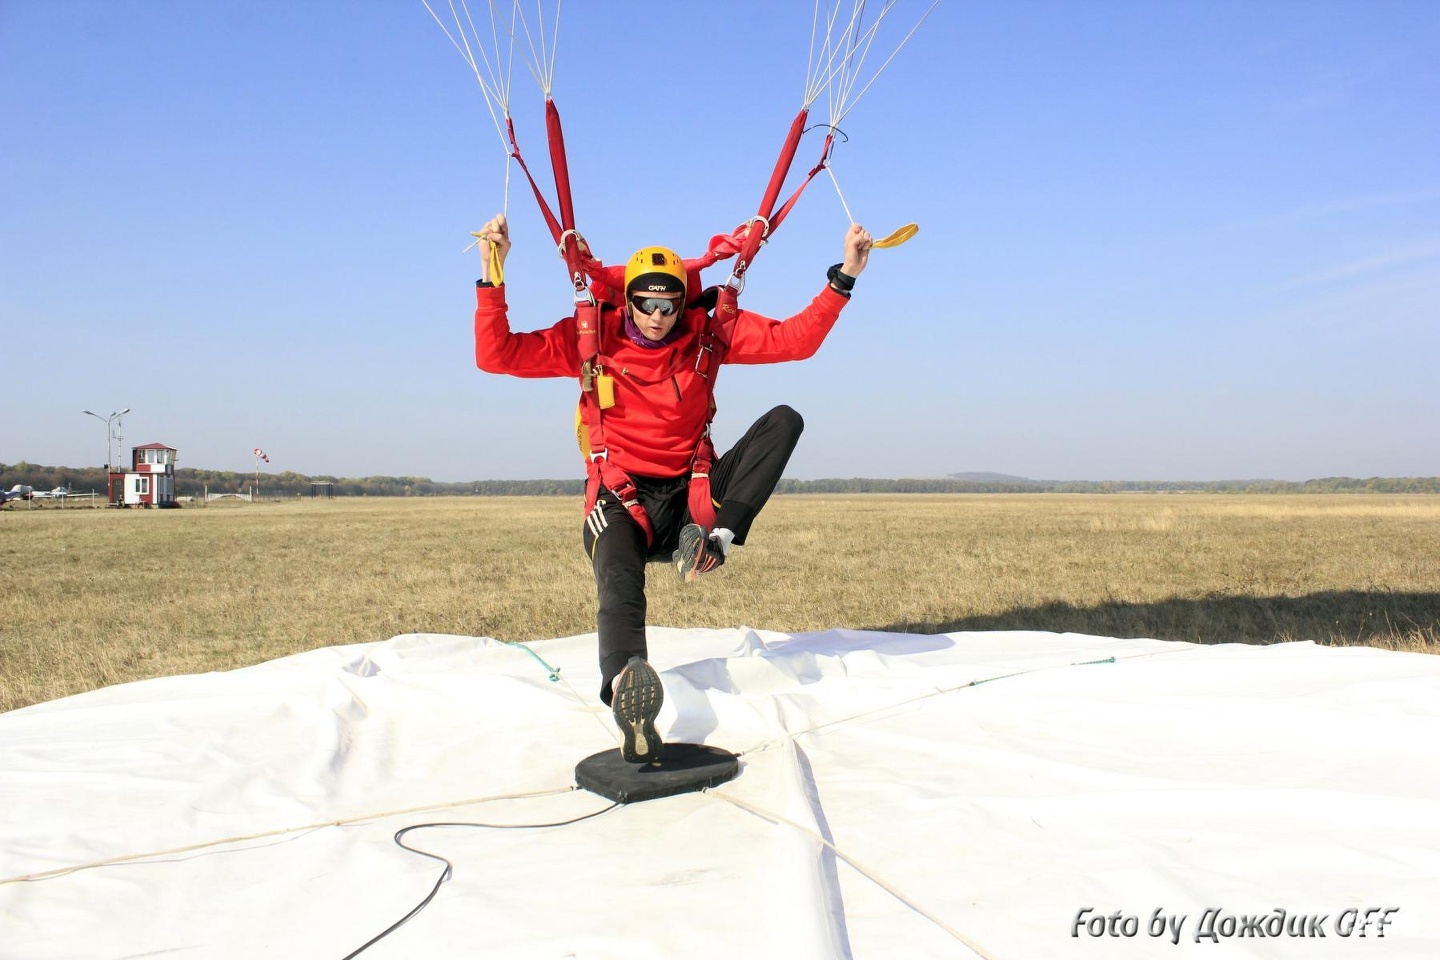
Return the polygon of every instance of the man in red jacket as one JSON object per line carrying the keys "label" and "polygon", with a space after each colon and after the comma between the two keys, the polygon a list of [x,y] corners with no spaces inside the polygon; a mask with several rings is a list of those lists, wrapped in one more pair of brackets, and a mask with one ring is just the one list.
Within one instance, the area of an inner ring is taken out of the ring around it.
{"label": "man in red jacket", "polygon": [[[669,559],[687,582],[722,565],[733,546],[744,545],[752,522],[775,488],[804,426],[799,414],[783,404],[764,414],[728,452],[715,459],[708,472],[714,519],[707,531],[687,505],[692,464],[710,418],[711,391],[697,361],[715,300],[689,288],[689,278],[680,257],[663,247],[639,250],[626,265],[624,306],[601,313],[598,398],[607,458],[632,481],[642,520],[599,480],[593,457],[582,541],[597,578],[601,699],[611,707],[624,736],[623,755],[628,762],[658,762],[661,742],[653,726],[664,696],[659,677],[647,662],[645,564]],[[740,310],[723,362],[753,364],[805,359],[814,354],[844,308],[856,279],[866,266],[873,239],[861,226],[852,224],[844,237],[844,260],[830,269],[828,283],[804,310],[783,322]],[[526,377],[578,377],[582,362],[575,316],[568,317],[545,329],[523,334],[510,331],[504,285],[489,282],[489,257],[483,257],[474,327],[477,366],[484,371]],[[512,246],[503,214],[488,222],[480,236],[492,246],[495,262],[502,264]],[[581,444],[587,455],[585,430],[581,428]]]}

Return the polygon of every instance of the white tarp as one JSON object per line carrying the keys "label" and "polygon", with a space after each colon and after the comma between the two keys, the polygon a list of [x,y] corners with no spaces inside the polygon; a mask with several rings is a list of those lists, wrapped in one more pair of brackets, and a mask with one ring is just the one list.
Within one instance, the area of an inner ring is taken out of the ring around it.
{"label": "white tarp", "polygon": [[[928,636],[841,631],[808,634],[651,628],[650,649],[668,696],[657,726],[667,739],[711,743],[742,754],[740,777],[709,792],[626,805],[571,825],[522,830],[452,827],[412,831],[405,842],[451,860],[454,876],[417,917],[361,954],[368,958],[760,958],[1074,957],[1437,958],[1440,950],[1440,657],[1306,644],[1213,646],[1020,632]],[[342,958],[408,912],[429,892],[444,866],[393,845],[395,830],[424,822],[553,823],[604,809],[609,801],[573,788],[576,762],[616,744],[612,721],[598,700],[593,635],[538,642],[531,649],[561,672],[558,683],[524,649],[470,636],[404,635],[380,643],[319,650],[240,670],[127,684],[0,715],[0,958],[30,960],[153,957]]]}

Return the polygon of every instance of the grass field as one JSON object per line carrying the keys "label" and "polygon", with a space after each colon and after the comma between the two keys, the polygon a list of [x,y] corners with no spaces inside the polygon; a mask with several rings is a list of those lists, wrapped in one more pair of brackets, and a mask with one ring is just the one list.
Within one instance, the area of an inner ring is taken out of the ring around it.
{"label": "grass field", "polygon": [[[1440,498],[1393,496],[1179,495],[790,496],[774,498],[732,563],[699,583],[683,587],[666,567],[650,567],[650,623],[669,626],[744,626],[794,632],[840,627],[891,631],[1048,630],[1206,642],[1308,640],[1433,652],[1440,643]],[[418,498],[244,503],[166,511],[6,508],[0,511],[0,711],[132,679],[244,666],[317,647],[380,640],[405,632],[460,633],[520,642],[594,631],[594,583],[580,547],[580,503],[564,498]]]}

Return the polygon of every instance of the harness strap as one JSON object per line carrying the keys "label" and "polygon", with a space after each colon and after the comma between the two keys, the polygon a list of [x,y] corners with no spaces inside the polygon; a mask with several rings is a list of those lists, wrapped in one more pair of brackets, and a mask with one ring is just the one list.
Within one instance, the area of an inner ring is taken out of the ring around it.
{"label": "harness strap", "polygon": [[[739,313],[738,296],[744,286],[745,274],[761,244],[788,214],[809,182],[826,167],[834,133],[827,134],[820,159],[777,213],[772,213],[804,132],[809,109],[802,108],[792,122],[763,197],[756,217],[729,237],[713,237],[706,257],[710,263],[729,255],[729,251],[736,248],[737,259],[729,281],[720,287],[715,308],[705,329],[700,336],[696,370],[707,382],[710,414],[692,472],[692,479],[698,473],[704,476],[704,506],[698,505],[692,491],[692,519],[697,517],[696,506],[712,518],[707,526],[713,525],[713,504],[708,487],[708,471],[715,454],[710,439],[710,427],[716,408],[714,397],[715,381],[730,345]],[[708,451],[708,459],[702,463],[701,450]]]}
{"label": "harness strap", "polygon": [[770,219],[770,232],[778,228],[798,200],[801,194],[817,174],[827,167],[829,153],[832,145],[834,134],[827,134],[819,162],[812,168],[794,192]]}
{"label": "harness strap", "polygon": [[[585,512],[593,511],[602,487],[614,494],[644,532],[648,551],[654,544],[654,527],[639,499],[637,488],[629,474],[610,460],[604,428],[599,382],[604,366],[598,350],[602,309],[599,304],[577,305],[577,334],[582,361],[580,378],[582,390],[579,411],[588,444]],[[691,520],[709,531],[715,523],[715,509],[709,475],[715,459],[714,447],[710,437],[710,425],[715,412],[714,379],[725,348],[719,346],[709,328],[715,325],[712,317],[701,337],[700,360],[711,356],[713,365],[703,374],[707,387],[707,420],[692,460],[687,495],[687,505]]]}
{"label": "harness strap", "polygon": [[560,210],[560,221],[568,231],[573,229],[575,225],[567,158],[560,118],[553,100],[547,96],[545,107],[547,134],[552,167],[557,193],[557,199]]}
{"label": "harness strap", "polygon": [[[593,392],[599,351],[601,309],[598,303],[592,301],[577,303],[575,313],[577,324],[577,344],[581,365],[581,386],[584,393],[588,394]],[[592,449],[601,449],[604,447],[596,447],[592,445]]]}
{"label": "harness strap", "polygon": [[576,305],[578,348],[581,360],[580,376],[581,394],[579,411],[588,442],[585,450],[587,458],[586,512],[593,510],[602,486],[612,492],[640,526],[646,537],[647,550],[653,543],[654,536],[653,525],[640,502],[635,484],[624,470],[610,460],[603,424],[601,391],[598,384],[603,371],[603,359],[599,353],[602,306],[593,300]]}
{"label": "harness strap", "polygon": [[705,380],[707,395],[707,416],[705,425],[692,462],[688,499],[688,507],[692,521],[704,527],[707,533],[714,527],[716,511],[710,479],[710,472],[716,458],[711,433],[711,426],[717,407],[715,400],[715,384],[725,357],[738,313],[736,292],[728,287],[721,287],[714,312],[709,314],[706,327],[699,336],[695,371]]}
{"label": "harness strap", "polygon": [[511,155],[518,163],[525,175],[535,196],[537,203],[555,242],[559,244],[563,229],[551,209],[521,154],[517,143],[511,118],[507,114],[506,119],[506,127],[511,146]]}
{"label": "harness strap", "polygon": [[580,414],[588,437],[587,490],[586,513],[593,509],[602,486],[611,491],[641,527],[648,547],[654,543],[653,525],[640,502],[635,484],[626,472],[610,461],[604,433],[597,382],[603,368],[600,362],[600,336],[602,308],[588,288],[587,274],[601,275],[604,268],[593,256],[575,228],[567,159],[559,114],[552,99],[546,98],[547,137],[560,214],[557,219],[520,153],[510,117],[505,120],[514,157],[525,174],[560,254],[564,258],[574,291],[581,388]]}
{"label": "harness strap", "polygon": [[[728,350],[739,313],[738,302],[739,291],[727,284],[721,287],[711,322],[708,329],[702,336],[702,349],[705,354],[703,358],[706,369],[717,372]],[[713,391],[713,375],[705,374],[710,382]]]}
{"label": "harness strap", "polygon": [[708,423],[700,441],[691,467],[690,482],[688,488],[687,504],[691,520],[704,528],[708,533],[715,525],[715,508],[709,474],[715,458],[715,454]]}
{"label": "harness strap", "polygon": [[[788,132],[759,209],[758,216],[768,222],[779,194],[794,158],[808,115],[808,109],[802,108],[793,121]],[[752,236],[747,237],[746,246],[742,253],[743,258],[747,261],[751,260],[758,249],[762,236],[754,235],[752,229]]]}
{"label": "harness strap", "polygon": [[639,500],[638,491],[633,481],[623,470],[611,463],[607,456],[596,460],[592,455],[587,473],[587,496],[586,513],[594,509],[601,485],[607,489],[619,499],[621,504],[641,528],[645,537],[647,550],[653,545],[654,537],[653,525]]}
{"label": "harness strap", "polygon": [[[601,486],[613,493],[644,532],[647,549],[653,545],[654,535],[653,526],[639,499],[638,490],[631,477],[621,468],[610,460],[603,427],[603,420],[592,378],[592,387],[582,390],[580,405],[581,416],[587,432],[589,447],[587,457],[586,514],[595,508]],[[582,387],[585,378],[582,372]]]}
{"label": "harness strap", "polygon": [[598,274],[605,268],[589,251],[588,246],[575,228],[566,154],[558,110],[551,99],[546,100],[546,118],[550,156],[560,209],[559,218],[552,210],[519,150],[511,118],[506,115],[506,128],[511,147],[510,156],[516,160],[530,185],[538,206],[561,256],[565,260],[577,303],[590,298],[586,289],[586,274]]}
{"label": "harness strap", "polygon": [[[519,152],[510,120],[506,119],[512,152],[525,174],[568,269],[574,287],[581,389],[580,412],[588,440],[586,513],[593,509],[602,486],[616,495],[646,535],[647,550],[653,546],[654,530],[630,475],[609,460],[598,385],[603,369],[600,354],[602,307],[587,284],[587,279],[608,289],[618,287],[621,277],[595,260],[574,227],[574,217],[562,127],[554,101],[546,97],[546,121],[550,154],[561,217],[554,216]],[[716,377],[728,351],[739,314],[738,301],[748,267],[769,233],[786,217],[809,182],[826,166],[834,135],[827,135],[820,159],[778,212],[771,216],[805,129],[808,109],[802,108],[791,124],[756,217],[729,237],[713,237],[707,254],[693,264],[696,271],[736,252],[738,256],[729,281],[720,287],[714,312],[707,311],[706,328],[699,333],[695,372],[706,382],[708,415],[692,461],[686,502],[691,520],[709,531],[715,524],[715,509],[709,475],[716,458],[710,430],[716,410],[714,395]]]}
{"label": "harness strap", "polygon": [[[744,284],[744,275],[762,243],[779,221],[771,220],[775,204],[794,158],[808,115],[808,109],[802,108],[792,122],[763,197],[756,217],[749,226],[730,279],[726,286],[732,288],[737,295]],[[825,163],[831,141],[828,135],[824,152],[820,162],[801,186],[801,190]],[[787,213],[797,196],[799,191],[781,210],[781,219]],[[765,228],[762,232],[755,229],[756,221],[764,222]]]}

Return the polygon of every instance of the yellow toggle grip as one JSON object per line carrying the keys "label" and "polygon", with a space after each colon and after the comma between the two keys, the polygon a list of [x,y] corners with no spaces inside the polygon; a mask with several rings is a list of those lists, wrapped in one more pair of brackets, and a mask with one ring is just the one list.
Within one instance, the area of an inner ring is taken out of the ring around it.
{"label": "yellow toggle grip", "polygon": [[917,234],[919,229],[917,224],[912,222],[897,229],[887,236],[873,242],[873,248],[886,249],[896,247],[904,243]]}
{"label": "yellow toggle grip", "polygon": [[498,255],[498,248],[489,242],[484,233],[477,231],[471,231],[470,235],[476,239],[488,253],[488,275],[487,279],[492,285],[499,286],[504,282],[504,275],[503,266]]}

